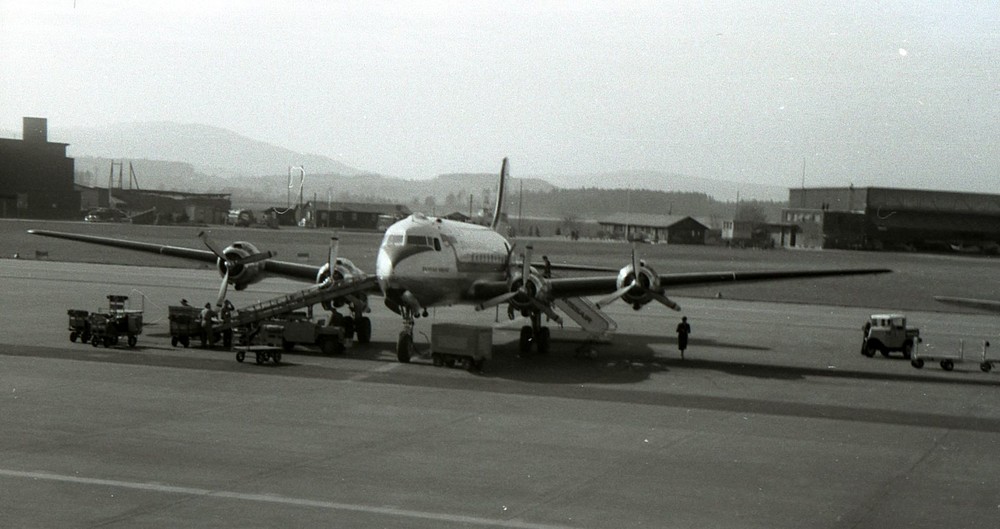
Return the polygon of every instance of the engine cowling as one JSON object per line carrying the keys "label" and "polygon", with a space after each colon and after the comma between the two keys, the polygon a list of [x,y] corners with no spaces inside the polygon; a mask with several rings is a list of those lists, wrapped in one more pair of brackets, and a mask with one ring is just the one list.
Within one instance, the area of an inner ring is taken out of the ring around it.
{"label": "engine cowling", "polygon": [[[349,259],[341,258],[337,258],[333,268],[333,283],[339,283],[360,278],[364,276],[364,272],[355,265]],[[326,263],[318,270],[316,278],[316,284],[322,284],[330,279],[330,263]],[[337,298],[332,302],[332,306],[338,308],[342,306],[350,300],[342,298]],[[328,310],[331,308],[330,303],[324,301],[324,308]]]}
{"label": "engine cowling", "polygon": [[660,293],[661,289],[659,277],[656,271],[641,261],[638,264],[638,273],[631,263],[620,270],[617,279],[617,288],[621,289],[635,281],[636,285],[629,289],[621,296],[624,301],[632,305],[636,311],[654,299],[653,293]]}
{"label": "engine cowling", "polygon": [[[251,243],[243,241],[236,241],[226,248],[223,253],[231,264],[229,271],[229,283],[233,285],[236,290],[243,290],[248,286],[261,280],[264,276],[264,261],[259,261],[247,264],[240,264],[240,261],[248,257],[263,253]],[[217,268],[221,277],[226,277],[228,263],[222,259],[217,259]]]}
{"label": "engine cowling", "polygon": [[532,300],[539,299],[544,292],[546,286],[545,281],[532,270],[526,281],[521,273],[514,273],[508,281],[508,288],[510,292],[518,293],[508,301],[515,309],[523,311],[536,307]]}

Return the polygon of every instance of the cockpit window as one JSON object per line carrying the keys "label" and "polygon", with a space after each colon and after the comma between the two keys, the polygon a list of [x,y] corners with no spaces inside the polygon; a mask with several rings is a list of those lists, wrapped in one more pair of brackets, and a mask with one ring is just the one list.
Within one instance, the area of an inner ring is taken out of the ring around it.
{"label": "cockpit window", "polygon": [[406,246],[429,246],[427,237],[419,235],[406,235]]}
{"label": "cockpit window", "polygon": [[385,243],[388,245],[402,245],[404,240],[403,235],[387,235]]}

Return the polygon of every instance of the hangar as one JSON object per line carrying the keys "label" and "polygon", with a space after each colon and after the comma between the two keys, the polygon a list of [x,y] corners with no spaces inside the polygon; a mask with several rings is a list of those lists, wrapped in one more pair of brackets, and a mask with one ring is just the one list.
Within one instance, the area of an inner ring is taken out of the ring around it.
{"label": "hangar", "polygon": [[45,118],[23,117],[23,140],[0,138],[0,218],[36,218],[67,219],[78,218],[80,209],[80,194],[74,189],[74,160],[65,155],[68,144],[49,142],[47,138],[47,122]]}
{"label": "hangar", "polygon": [[672,244],[705,244],[708,226],[690,216],[674,215],[632,214],[617,214],[605,218],[598,221],[602,228],[611,234],[612,238],[625,238],[629,240],[641,240],[651,242],[666,242]]}
{"label": "hangar", "polygon": [[994,251],[1000,242],[1000,195],[892,188],[801,188],[789,190],[789,208],[782,211],[783,222],[800,226],[796,246],[805,247],[859,249],[904,249],[927,250],[975,248]]}

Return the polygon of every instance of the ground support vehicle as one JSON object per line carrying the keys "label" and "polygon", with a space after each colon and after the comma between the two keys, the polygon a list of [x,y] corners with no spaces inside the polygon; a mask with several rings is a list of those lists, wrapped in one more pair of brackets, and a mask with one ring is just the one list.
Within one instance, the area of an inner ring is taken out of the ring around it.
{"label": "ground support vehicle", "polygon": [[492,358],[492,328],[470,325],[446,323],[434,323],[431,328],[431,356],[433,364],[439,367],[443,366],[452,367],[459,365],[463,366],[470,371],[477,372],[482,371],[485,361]]}
{"label": "ground support vehicle", "polygon": [[202,330],[200,319],[200,310],[196,307],[185,305],[168,306],[168,317],[170,328],[171,344],[175,347],[181,345],[186,348],[190,346],[192,338],[196,338],[201,336]]}
{"label": "ground support vehicle", "polygon": [[324,320],[314,321],[308,318],[306,314],[299,312],[294,312],[281,317],[271,318],[236,328],[238,345],[236,356],[237,362],[243,362],[251,346],[266,346],[262,349],[255,347],[256,363],[261,364],[269,360],[280,364],[282,351],[291,352],[296,345],[317,346],[326,355],[342,353],[344,349],[344,328],[337,326],[326,325]]}
{"label": "ground support vehicle", "polygon": [[981,362],[980,363],[980,369],[984,372],[990,372],[996,364],[1000,364],[1000,359],[992,358],[987,358],[986,351],[990,345],[989,341],[984,340],[983,342]]}
{"label": "ground support vehicle", "polygon": [[907,328],[906,316],[899,314],[875,314],[870,316],[869,320],[864,327],[864,335],[861,350],[861,354],[868,357],[873,357],[877,351],[888,358],[890,352],[894,351],[903,353],[904,358],[911,359],[915,346],[920,342],[919,329]]}
{"label": "ground support vehicle", "polygon": [[69,321],[70,341],[76,342],[79,337],[81,343],[89,343],[91,339],[89,312],[86,310],[70,309],[68,311]]}
{"label": "ground support vehicle", "polygon": [[[918,369],[922,368],[926,362],[938,362],[943,370],[948,371],[952,371],[955,365],[972,360],[966,360],[964,353],[964,340],[959,340],[959,354],[929,354],[915,351],[911,360],[911,365]],[[980,367],[985,373],[992,369],[993,362],[1000,362],[1000,360],[990,360],[988,364],[986,357],[986,350],[989,346],[989,341],[983,341],[982,352]]]}
{"label": "ground support vehicle", "polygon": [[118,344],[121,337],[126,337],[128,347],[134,347],[137,342],[137,337],[142,333],[143,315],[142,310],[130,310],[125,308],[125,302],[129,297],[121,295],[108,295],[109,309],[106,313],[102,312],[92,313],[88,317],[91,336],[90,343],[95,347],[102,344],[106,347]]}
{"label": "ground support vehicle", "polygon": [[276,363],[281,362],[281,350],[288,352],[298,345],[317,345],[324,354],[336,354],[343,351],[347,324],[352,325],[359,336],[363,334],[366,342],[370,337],[371,323],[367,317],[349,321],[334,311],[328,323],[322,320],[315,321],[306,313],[296,310],[312,306],[329,302],[355,293],[368,291],[378,286],[375,277],[368,277],[360,280],[319,285],[243,308],[236,311],[228,318],[214,326],[214,330],[221,333],[235,331],[237,339],[237,362],[243,362],[251,346],[263,346],[281,348],[277,351],[263,351],[255,352],[258,365],[270,360]]}

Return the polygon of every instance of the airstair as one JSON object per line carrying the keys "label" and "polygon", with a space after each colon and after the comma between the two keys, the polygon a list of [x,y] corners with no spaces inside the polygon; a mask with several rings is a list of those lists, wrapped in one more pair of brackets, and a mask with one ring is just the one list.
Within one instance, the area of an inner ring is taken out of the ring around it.
{"label": "airstair", "polygon": [[566,314],[584,330],[590,340],[601,341],[608,339],[610,334],[617,330],[617,323],[603,312],[592,302],[588,299],[580,297],[558,298],[554,303],[556,307]]}

